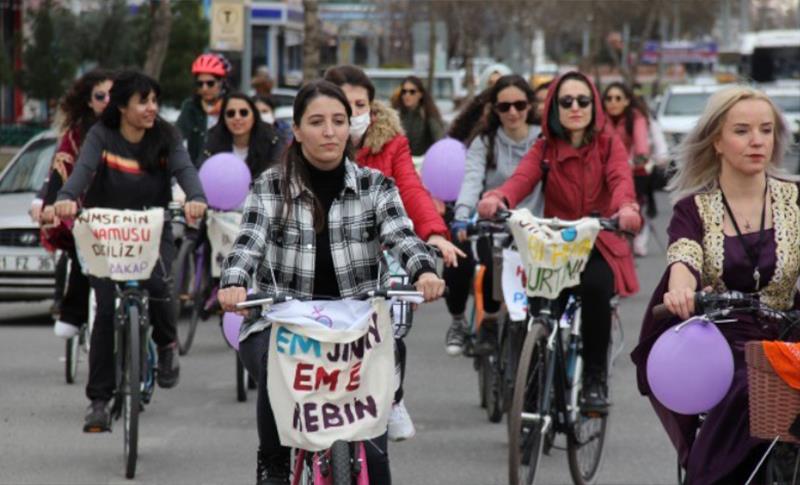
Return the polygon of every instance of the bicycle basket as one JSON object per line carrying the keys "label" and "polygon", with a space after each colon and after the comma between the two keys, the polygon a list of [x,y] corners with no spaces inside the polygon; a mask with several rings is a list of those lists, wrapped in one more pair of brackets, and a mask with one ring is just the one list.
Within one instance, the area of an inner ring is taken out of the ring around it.
{"label": "bicycle basket", "polygon": [[753,437],[771,440],[780,435],[780,441],[795,443],[800,443],[788,430],[800,412],[800,391],[794,389],[784,382],[775,372],[764,352],[761,341],[749,341],[745,346],[749,392],[749,403],[750,433]]}

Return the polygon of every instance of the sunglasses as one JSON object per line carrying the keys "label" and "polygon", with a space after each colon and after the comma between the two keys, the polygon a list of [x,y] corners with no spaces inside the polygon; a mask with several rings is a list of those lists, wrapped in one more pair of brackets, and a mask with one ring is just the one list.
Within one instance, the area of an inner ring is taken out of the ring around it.
{"label": "sunglasses", "polygon": [[610,102],[614,101],[619,102],[623,101],[623,97],[619,95],[609,95],[605,96],[605,102]]}
{"label": "sunglasses", "polygon": [[217,83],[217,81],[215,80],[208,80],[204,81],[200,80],[196,80],[195,84],[197,88],[202,88],[205,84],[205,87],[209,88],[213,88]]}
{"label": "sunglasses", "polygon": [[584,95],[580,95],[576,97],[570,96],[572,95],[569,95],[558,98],[558,103],[562,108],[566,109],[570,109],[576,101],[580,108],[585,108],[592,104],[592,98],[588,96]]}
{"label": "sunglasses", "polygon": [[521,101],[509,102],[502,102],[496,103],[495,108],[498,112],[505,113],[509,111],[512,107],[518,112],[523,111],[529,107],[529,103],[526,101],[519,100]]}
{"label": "sunglasses", "polygon": [[[249,116],[250,114],[250,110],[243,108],[242,108],[238,110],[238,113],[241,118],[245,118]],[[230,109],[226,110],[225,114],[227,118],[233,118],[236,116],[237,110],[235,109]]]}
{"label": "sunglasses", "polygon": [[401,91],[401,95],[406,95],[406,94],[410,95],[414,95],[418,93],[419,91],[415,89],[402,89]]}
{"label": "sunglasses", "polygon": [[101,102],[106,101],[109,97],[109,93],[105,92],[94,92],[92,96],[95,101]]}

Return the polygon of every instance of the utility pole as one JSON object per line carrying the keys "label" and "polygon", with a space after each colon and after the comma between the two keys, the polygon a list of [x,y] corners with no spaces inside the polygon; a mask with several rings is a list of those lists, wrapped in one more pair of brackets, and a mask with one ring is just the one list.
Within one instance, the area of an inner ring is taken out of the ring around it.
{"label": "utility pole", "polygon": [[318,0],[303,0],[304,14],[304,29],[303,52],[303,81],[306,83],[318,77],[318,72],[320,61],[320,41],[318,15]]}

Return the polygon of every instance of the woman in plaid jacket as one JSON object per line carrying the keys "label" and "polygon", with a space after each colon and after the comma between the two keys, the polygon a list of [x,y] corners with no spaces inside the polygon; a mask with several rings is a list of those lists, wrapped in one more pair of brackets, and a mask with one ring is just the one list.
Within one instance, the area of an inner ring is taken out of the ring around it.
{"label": "woman in plaid jacket", "polygon": [[[428,302],[443,294],[444,282],[435,274],[435,262],[425,245],[415,234],[394,183],[377,171],[359,167],[346,156],[350,151],[349,133],[351,109],[341,89],[325,80],[307,84],[297,95],[294,104],[294,140],[284,157],[282,165],[268,170],[256,180],[245,205],[240,233],[224,265],[219,299],[225,311],[235,311],[235,304],[244,301],[253,276],[259,291],[279,291],[298,298],[351,296],[376,287],[382,246],[397,247],[403,265]],[[258,378],[258,420],[260,447],[258,455],[257,478],[259,484],[289,484],[289,449],[281,446],[266,390],[266,366],[269,332],[266,322],[256,320],[243,327],[240,337],[240,354],[249,372]],[[367,447],[370,484],[390,483],[385,434]]]}

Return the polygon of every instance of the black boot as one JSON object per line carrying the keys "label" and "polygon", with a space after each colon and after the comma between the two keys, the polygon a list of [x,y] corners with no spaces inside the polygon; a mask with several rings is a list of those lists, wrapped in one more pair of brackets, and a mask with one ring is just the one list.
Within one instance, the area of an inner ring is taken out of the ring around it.
{"label": "black boot", "polygon": [[280,459],[274,459],[270,460],[263,457],[259,450],[257,454],[257,477],[256,485],[290,485],[290,473],[289,464],[286,460]]}
{"label": "black boot", "polygon": [[583,379],[581,397],[581,411],[585,414],[599,414],[603,415],[607,414],[609,405],[608,398],[608,393],[606,372],[600,369],[588,367],[583,374]]}

